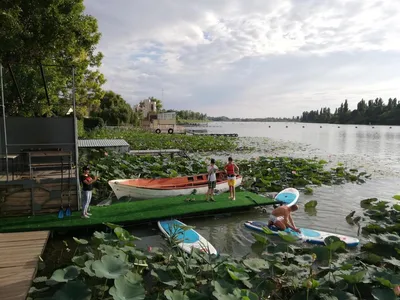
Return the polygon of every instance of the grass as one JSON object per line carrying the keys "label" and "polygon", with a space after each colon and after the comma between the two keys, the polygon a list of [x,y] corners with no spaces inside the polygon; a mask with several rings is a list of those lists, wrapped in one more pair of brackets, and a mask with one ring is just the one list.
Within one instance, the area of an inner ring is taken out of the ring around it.
{"label": "grass", "polygon": [[228,192],[215,196],[216,202],[205,202],[205,195],[195,195],[195,201],[189,202],[184,201],[186,196],[155,199],[139,201],[118,203],[102,207],[92,206],[91,209],[92,216],[88,219],[84,219],[80,217],[80,212],[74,212],[72,216],[59,219],[57,213],[35,216],[13,217],[1,218],[0,227],[0,232],[8,232],[59,229],[63,229],[94,226],[102,224],[103,222],[120,223],[147,221],[155,221],[166,218],[180,217],[198,213],[203,213],[215,211],[228,211],[258,205],[247,196],[249,196],[259,204],[266,205],[270,205],[277,202],[271,199],[266,198],[250,192],[236,192],[236,201],[228,200]]}

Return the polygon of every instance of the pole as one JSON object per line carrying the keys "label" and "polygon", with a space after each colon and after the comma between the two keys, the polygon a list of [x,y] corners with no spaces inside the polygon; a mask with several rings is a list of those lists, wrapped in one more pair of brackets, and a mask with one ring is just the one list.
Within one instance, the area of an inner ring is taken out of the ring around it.
{"label": "pole", "polygon": [[6,122],[5,104],[4,93],[3,73],[3,66],[0,62],[0,82],[1,90],[2,108],[3,120],[4,140],[5,152],[6,172],[6,177],[7,183],[9,180],[9,174],[8,155],[7,136],[7,132],[6,127],[7,129]]}
{"label": "pole", "polygon": [[73,66],[72,69],[72,92],[73,108],[74,128],[75,148],[75,173],[77,189],[77,193],[78,211],[81,206],[81,195],[80,191],[79,170],[79,163],[78,142],[78,137],[77,122],[76,107],[75,86],[75,66]]}

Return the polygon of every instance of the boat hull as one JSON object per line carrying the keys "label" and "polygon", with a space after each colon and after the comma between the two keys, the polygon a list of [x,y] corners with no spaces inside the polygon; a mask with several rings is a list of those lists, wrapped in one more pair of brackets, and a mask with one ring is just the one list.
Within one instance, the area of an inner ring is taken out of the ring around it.
{"label": "boat hull", "polygon": [[[141,187],[137,187],[132,185],[124,184],[125,180],[111,180],[108,182],[118,200],[119,198],[126,197],[138,200],[142,200],[158,198],[181,196],[187,196],[192,194],[193,190],[196,190],[196,195],[204,195],[208,192],[208,187],[207,183],[195,186],[185,185],[177,187],[153,188]],[[219,193],[223,193],[229,191],[228,181],[217,182],[215,190],[216,189]],[[242,182],[242,176],[237,176],[235,187],[238,187]]]}

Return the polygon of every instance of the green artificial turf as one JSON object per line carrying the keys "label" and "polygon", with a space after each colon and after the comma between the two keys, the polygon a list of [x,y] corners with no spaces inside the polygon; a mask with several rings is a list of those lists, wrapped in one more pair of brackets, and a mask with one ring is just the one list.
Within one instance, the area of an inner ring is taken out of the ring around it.
{"label": "green artificial turf", "polygon": [[112,205],[99,207],[95,206],[91,206],[91,210],[92,216],[88,219],[84,219],[80,217],[80,212],[74,212],[72,216],[59,219],[57,213],[35,216],[0,218],[0,232],[5,232],[39,230],[76,228],[102,224],[104,222],[118,223],[125,222],[153,221],[165,218],[183,216],[191,214],[215,211],[227,211],[244,207],[257,206],[255,202],[247,197],[249,196],[261,205],[270,205],[276,202],[272,199],[260,196],[256,194],[248,192],[237,192],[235,201],[228,199],[229,194],[225,193],[215,196],[215,202],[205,202],[205,195],[194,195],[195,201],[189,202],[185,202],[186,196],[162,198],[156,199],[117,203]]}

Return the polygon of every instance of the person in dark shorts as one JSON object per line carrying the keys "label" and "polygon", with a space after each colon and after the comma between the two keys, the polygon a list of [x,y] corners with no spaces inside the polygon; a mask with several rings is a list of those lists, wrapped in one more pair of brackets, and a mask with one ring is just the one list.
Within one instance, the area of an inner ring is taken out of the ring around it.
{"label": "person in dark shorts", "polygon": [[93,179],[89,173],[90,172],[90,168],[86,165],[83,169],[83,173],[80,177],[80,181],[82,184],[82,218],[87,218],[91,215],[88,211],[92,196],[93,184],[95,182],[99,179],[95,175]]}
{"label": "person in dark shorts", "polygon": [[207,168],[208,174],[208,190],[206,196],[206,201],[209,201],[209,196],[211,201],[215,201],[214,197],[214,190],[216,187],[216,172],[218,169],[218,168],[215,164],[215,159],[211,159],[210,164]]}

